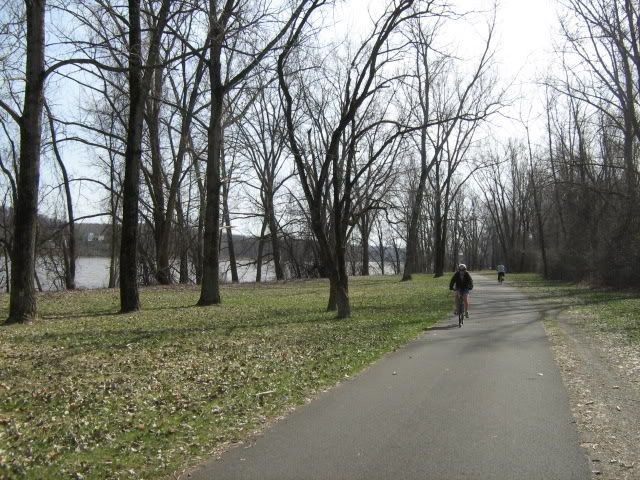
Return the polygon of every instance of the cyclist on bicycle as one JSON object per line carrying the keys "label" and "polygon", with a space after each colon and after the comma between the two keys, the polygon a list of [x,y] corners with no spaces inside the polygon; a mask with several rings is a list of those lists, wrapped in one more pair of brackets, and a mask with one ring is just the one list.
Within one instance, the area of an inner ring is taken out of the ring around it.
{"label": "cyclist on bicycle", "polygon": [[460,264],[457,271],[452,277],[450,282],[449,289],[455,291],[454,300],[454,306],[456,316],[457,314],[457,301],[460,295],[462,295],[464,303],[465,315],[468,319],[468,294],[473,288],[473,280],[467,269],[465,264]]}
{"label": "cyclist on bicycle", "polygon": [[504,280],[505,272],[506,274],[506,269],[504,265],[500,264],[496,267],[496,269],[498,277],[498,281]]}

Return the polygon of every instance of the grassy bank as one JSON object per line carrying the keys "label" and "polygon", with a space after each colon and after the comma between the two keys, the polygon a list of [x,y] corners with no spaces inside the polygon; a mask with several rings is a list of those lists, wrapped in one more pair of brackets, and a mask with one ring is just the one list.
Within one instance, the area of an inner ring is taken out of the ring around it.
{"label": "grassy bank", "polygon": [[[410,339],[446,313],[451,305],[445,278],[416,277],[414,281],[401,283],[398,277],[351,278],[352,319],[338,320],[324,310],[329,287],[325,280],[279,284],[224,286],[222,306],[195,307],[199,292],[196,287],[151,288],[141,290],[142,311],[119,316],[117,292],[105,290],[42,294],[38,299],[41,320],[33,324],[0,327],[0,478],[59,479],[162,478],[193,464],[225,443],[237,441],[318,391],[332,385]],[[8,298],[2,295],[0,318],[6,318]]]}
{"label": "grassy bank", "polygon": [[508,274],[508,279],[511,284],[520,288],[532,298],[542,300],[551,307],[567,309],[575,317],[581,318],[585,326],[609,332],[622,334],[625,339],[640,346],[640,292],[595,289],[566,282],[544,280],[539,274]]}

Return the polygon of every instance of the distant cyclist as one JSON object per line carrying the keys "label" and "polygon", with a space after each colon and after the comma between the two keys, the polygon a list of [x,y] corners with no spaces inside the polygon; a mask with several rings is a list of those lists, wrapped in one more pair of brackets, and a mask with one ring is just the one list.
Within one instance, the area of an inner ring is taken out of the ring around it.
{"label": "distant cyclist", "polygon": [[457,314],[457,301],[460,295],[462,295],[464,303],[465,317],[468,317],[468,294],[473,288],[473,280],[467,269],[465,264],[460,264],[457,271],[454,274],[451,279],[449,289],[455,291],[454,300],[454,308],[456,316]]}
{"label": "distant cyclist", "polygon": [[506,269],[504,265],[501,264],[496,267],[496,269],[498,277],[498,280],[501,284],[504,279],[506,271]]}

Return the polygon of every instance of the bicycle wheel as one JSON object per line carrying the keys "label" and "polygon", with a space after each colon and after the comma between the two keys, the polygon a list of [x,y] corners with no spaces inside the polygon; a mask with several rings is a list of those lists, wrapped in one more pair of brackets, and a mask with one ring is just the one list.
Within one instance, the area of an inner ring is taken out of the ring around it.
{"label": "bicycle wheel", "polygon": [[464,321],[464,302],[463,297],[461,294],[458,300],[458,312],[459,328],[463,325]]}

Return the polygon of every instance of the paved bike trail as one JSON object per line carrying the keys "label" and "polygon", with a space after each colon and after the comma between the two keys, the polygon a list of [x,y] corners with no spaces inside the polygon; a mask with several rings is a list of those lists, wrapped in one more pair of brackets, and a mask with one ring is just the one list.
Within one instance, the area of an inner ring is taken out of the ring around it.
{"label": "paved bike trail", "polygon": [[263,480],[412,479],[455,480],[459,479],[524,480],[532,479],[585,480],[591,477],[588,461],[580,448],[565,391],[542,326],[540,312],[520,293],[505,283],[499,286],[493,278],[474,275],[475,288],[471,296],[471,317],[458,329],[456,318],[451,315],[400,349],[296,411],[270,429],[251,445],[234,448],[217,460],[212,460],[190,475],[190,480],[257,479]]}

